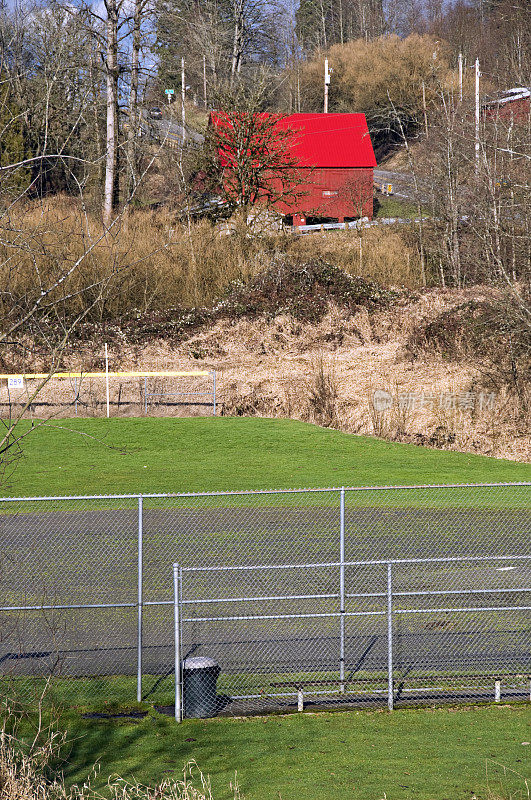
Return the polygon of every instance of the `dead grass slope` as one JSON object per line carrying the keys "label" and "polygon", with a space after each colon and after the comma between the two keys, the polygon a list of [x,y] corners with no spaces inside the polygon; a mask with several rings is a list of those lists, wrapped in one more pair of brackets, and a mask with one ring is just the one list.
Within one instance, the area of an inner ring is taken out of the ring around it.
{"label": "dead grass slope", "polygon": [[[109,342],[112,371],[144,370],[216,369],[219,401],[222,414],[291,417],[354,433],[372,434],[390,439],[524,460],[530,457],[529,341],[526,327],[522,327],[515,361],[515,340],[506,332],[503,308],[512,308],[500,290],[481,286],[463,290],[441,289],[384,289],[380,284],[326,260],[302,254],[269,254],[262,269],[231,281],[221,298],[211,306],[137,311],[113,322],[90,322],[80,327],[63,358],[62,368],[88,371],[102,366],[103,341]],[[33,356],[9,371],[41,371],[49,367],[29,340],[26,347],[3,355],[6,362],[24,352]],[[190,413],[190,409],[170,408],[162,403],[150,409],[156,414]],[[139,414],[137,401],[125,404],[118,413]],[[516,305],[511,329],[514,333],[519,324]],[[499,328],[483,324],[485,320],[501,320]],[[380,404],[373,399],[380,391]]]}
{"label": "dead grass slope", "polygon": [[[113,369],[217,369],[220,408],[225,415],[284,417],[298,419],[359,434],[372,434],[394,440],[528,461],[530,454],[529,417],[509,387],[488,385],[473,358],[462,358],[459,353],[449,357],[443,349],[427,346],[411,354],[411,343],[418,340],[419,331],[467,303],[490,303],[497,297],[495,289],[477,287],[465,290],[425,290],[415,295],[403,294],[390,302],[358,304],[329,299],[311,319],[298,319],[292,308],[284,309],[280,303],[275,313],[257,309],[251,314],[223,315],[175,340],[162,334],[135,343],[117,342],[111,348]],[[374,404],[374,392],[379,389],[392,396],[392,407],[381,412]],[[79,361],[90,360],[90,348],[85,344],[70,357],[69,365],[79,367]],[[169,413],[162,406],[157,413]]]}

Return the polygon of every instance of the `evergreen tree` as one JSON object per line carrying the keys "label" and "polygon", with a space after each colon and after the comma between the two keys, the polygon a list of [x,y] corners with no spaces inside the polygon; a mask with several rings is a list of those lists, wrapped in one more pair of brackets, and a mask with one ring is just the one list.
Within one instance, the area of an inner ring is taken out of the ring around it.
{"label": "evergreen tree", "polygon": [[29,165],[15,166],[29,157],[29,151],[24,134],[24,124],[21,110],[13,99],[10,90],[5,74],[3,71],[0,75],[0,166],[2,170],[0,174],[0,196],[9,198],[13,195],[17,196],[25,192],[29,187],[31,180],[31,170]]}

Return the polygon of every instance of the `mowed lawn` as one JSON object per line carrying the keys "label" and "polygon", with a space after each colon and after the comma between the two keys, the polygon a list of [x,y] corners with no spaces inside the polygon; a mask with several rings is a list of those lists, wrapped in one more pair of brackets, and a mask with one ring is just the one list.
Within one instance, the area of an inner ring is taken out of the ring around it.
{"label": "mowed lawn", "polygon": [[228,787],[236,772],[244,800],[335,800],[341,798],[356,800],[489,800],[527,798],[524,779],[530,775],[529,707],[504,705],[470,708],[359,712],[344,712],[230,719],[188,720],[178,726],[172,718],[154,713],[142,720],[85,719],[71,713],[62,722],[67,722],[71,749],[64,766],[68,782],[82,782],[96,759],[102,768],[96,784],[103,789],[107,775],[114,773],[152,785],[166,778],[179,778],[183,765],[192,758],[211,777],[214,800],[234,798]]}
{"label": "mowed lawn", "polygon": [[[524,798],[530,758],[529,705],[504,705],[469,708],[344,712],[228,719],[187,720],[181,725],[151,709],[145,718],[83,718],[80,707],[64,711],[58,724],[67,731],[69,743],[62,766],[69,783],[83,782],[96,761],[100,767],[94,781],[104,794],[108,775],[117,774],[152,785],[166,778],[180,778],[184,764],[192,758],[211,779],[214,800],[229,800],[234,796],[229,787],[236,773],[244,800],[442,800]],[[169,492],[233,489],[367,485],[521,481],[531,479],[530,465],[457,453],[450,453],[344,434],[293,421],[239,418],[161,419],[56,420],[31,431],[22,443],[22,453],[3,476],[3,496]]]}
{"label": "mowed lawn", "polygon": [[[274,488],[519,481],[531,479],[531,465],[504,460],[388,442],[369,437],[351,435],[292,420],[249,418],[122,418],[118,419],[72,419],[51,421],[33,430],[21,441],[21,453],[8,467],[2,479],[1,493],[5,496],[171,492]],[[23,422],[17,427],[20,432],[28,431],[29,423]]]}

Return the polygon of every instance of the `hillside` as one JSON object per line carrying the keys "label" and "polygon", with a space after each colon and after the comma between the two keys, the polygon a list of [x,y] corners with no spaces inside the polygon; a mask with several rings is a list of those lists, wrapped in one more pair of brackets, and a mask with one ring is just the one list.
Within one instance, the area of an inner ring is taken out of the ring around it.
{"label": "hillside", "polygon": [[[371,314],[364,308],[351,315],[333,303],[318,323],[302,323],[283,313],[269,320],[259,319],[220,320],[210,329],[197,333],[176,347],[163,339],[151,342],[137,358],[131,352],[131,364],[138,368],[169,369],[177,366],[197,368],[204,365],[219,371],[218,384],[224,414],[249,416],[286,417],[310,421],[355,433],[371,433],[396,440],[524,460],[530,457],[530,440],[514,421],[505,395],[499,394],[496,404],[480,413],[461,408],[459,404],[471,399],[462,394],[484,391],[477,385],[478,372],[473,365],[447,359],[440,352],[414,361],[405,354],[406,343],[416,324],[462,302],[481,297],[481,290],[466,291],[438,290],[425,293],[401,306]],[[401,406],[378,414],[370,401],[375,390],[384,390],[396,398],[401,395]]]}
{"label": "hillside", "polygon": [[[221,301],[212,307],[184,312],[175,310],[146,314],[105,329],[90,324],[73,344],[64,366],[71,369],[89,369],[103,336],[109,343],[112,370],[217,370],[218,413],[228,416],[282,417],[302,420],[349,432],[373,435],[392,440],[526,461],[530,455],[529,425],[524,396],[511,391],[510,376],[518,355],[515,340],[503,334],[506,312],[500,292],[492,288],[403,290],[382,288],[376,283],[352,276],[319,260],[296,264],[281,259],[247,282],[234,283]],[[169,407],[154,403],[149,414],[164,415],[208,413],[208,409]],[[144,410],[126,400],[116,414],[137,415]],[[520,369],[525,369],[525,341],[522,350]]]}

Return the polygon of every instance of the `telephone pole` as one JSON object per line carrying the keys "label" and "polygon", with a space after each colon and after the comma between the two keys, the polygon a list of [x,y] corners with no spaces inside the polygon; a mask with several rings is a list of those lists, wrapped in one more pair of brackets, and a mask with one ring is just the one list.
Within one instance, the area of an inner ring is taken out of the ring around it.
{"label": "telephone pole", "polygon": [[328,96],[330,80],[330,72],[328,66],[328,59],[325,59],[324,64],[324,113],[327,114],[328,112]]}
{"label": "telephone pole", "polygon": [[181,100],[182,122],[182,139],[184,144],[186,138],[185,119],[185,95],[186,91],[185,78],[185,62],[184,57],[181,60]]}

